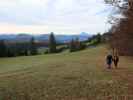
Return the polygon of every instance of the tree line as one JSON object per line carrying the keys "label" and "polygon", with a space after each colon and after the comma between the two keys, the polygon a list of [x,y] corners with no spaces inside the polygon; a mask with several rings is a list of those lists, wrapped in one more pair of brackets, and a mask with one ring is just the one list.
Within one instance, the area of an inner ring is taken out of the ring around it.
{"label": "tree line", "polygon": [[14,43],[10,43],[5,40],[0,40],[0,57],[10,57],[21,56],[36,55],[37,53],[37,47],[36,46],[34,37],[32,37],[29,42]]}
{"label": "tree line", "polygon": [[[0,57],[9,57],[24,56],[36,55],[40,54],[38,52],[38,47],[36,41],[34,37],[33,37],[28,41],[30,42],[14,42],[14,43],[6,41],[7,40],[0,40]],[[61,52],[66,49],[69,49],[69,52],[73,52],[82,50],[86,48],[87,48],[86,42],[96,40],[94,39],[99,40],[94,42],[95,43],[96,43],[100,41],[100,35],[96,35],[91,38],[90,38],[86,41],[80,41],[79,38],[73,39],[69,42],[71,43],[67,43],[66,46],[62,46],[61,48],[57,48],[58,44],[57,44],[55,36],[53,32],[49,35],[48,50],[46,53],[57,53]]]}

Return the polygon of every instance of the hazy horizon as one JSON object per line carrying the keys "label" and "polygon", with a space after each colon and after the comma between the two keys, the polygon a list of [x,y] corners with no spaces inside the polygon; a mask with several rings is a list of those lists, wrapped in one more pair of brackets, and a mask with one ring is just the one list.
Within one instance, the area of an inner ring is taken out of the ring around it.
{"label": "hazy horizon", "polygon": [[95,34],[99,32],[103,32],[108,30],[111,26],[107,23],[109,15],[112,13],[113,9],[111,6],[105,4],[103,0],[76,0],[0,0],[0,34],[19,33],[41,34],[45,34],[47,33],[54,32],[57,34],[79,34],[82,32],[86,32],[90,34]]}
{"label": "hazy horizon", "polygon": [[[67,33],[69,34],[65,33],[57,33],[53,32],[43,33],[29,33],[23,32],[25,33],[18,32],[20,33],[0,33],[0,35],[22,35],[20,34],[29,35],[43,35],[47,34],[45,35],[53,33],[56,35],[93,35],[93,34],[85,32],[77,33]],[[98,34],[100,33],[95,33]]]}

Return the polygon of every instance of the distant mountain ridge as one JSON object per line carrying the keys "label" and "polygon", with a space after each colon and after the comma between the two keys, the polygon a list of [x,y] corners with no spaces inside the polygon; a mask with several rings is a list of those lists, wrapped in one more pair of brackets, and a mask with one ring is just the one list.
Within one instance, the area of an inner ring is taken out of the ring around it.
{"label": "distant mountain ridge", "polygon": [[[26,34],[22,33],[24,34],[16,34],[18,35],[12,34],[1,34],[0,36],[0,40],[4,40],[18,42],[24,42],[29,41],[32,37],[36,38],[34,39],[41,42],[46,41],[50,40],[49,39],[49,34],[34,35]],[[91,35],[87,34],[89,33],[83,32],[82,33],[75,35],[55,35],[56,41],[60,43],[64,43],[69,42],[73,39],[79,38],[80,41],[84,41],[91,37]]]}

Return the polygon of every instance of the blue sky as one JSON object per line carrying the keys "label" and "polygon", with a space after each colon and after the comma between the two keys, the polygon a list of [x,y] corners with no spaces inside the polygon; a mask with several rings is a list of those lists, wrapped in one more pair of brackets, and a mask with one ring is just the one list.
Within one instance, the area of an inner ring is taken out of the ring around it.
{"label": "blue sky", "polygon": [[103,32],[109,29],[110,25],[107,22],[109,15],[112,13],[113,9],[110,5],[105,5],[103,0],[0,0],[0,33],[35,33],[42,34],[52,32],[54,32],[58,34],[77,34],[81,32],[87,32],[91,34],[97,33],[99,32]]}

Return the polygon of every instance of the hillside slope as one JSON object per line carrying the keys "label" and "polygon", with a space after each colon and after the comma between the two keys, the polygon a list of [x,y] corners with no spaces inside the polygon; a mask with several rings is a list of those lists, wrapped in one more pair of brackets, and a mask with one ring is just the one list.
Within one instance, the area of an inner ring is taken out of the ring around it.
{"label": "hillside slope", "polygon": [[119,99],[117,100],[122,100],[120,96],[125,96],[129,97],[133,99],[133,97],[131,97],[133,93],[133,85],[132,87],[133,81],[132,77],[133,75],[133,63],[130,57],[121,57],[120,60],[121,61],[118,69],[107,70],[106,67],[105,62],[105,58],[107,51],[106,47],[104,46],[98,46],[98,47],[78,52],[72,53],[67,53],[67,52],[59,54],[45,55],[34,56],[24,57],[10,58],[6,58],[0,59],[0,100],[107,100],[111,98],[114,98],[119,97]]}

